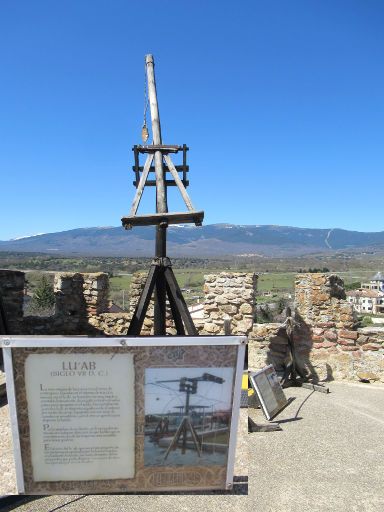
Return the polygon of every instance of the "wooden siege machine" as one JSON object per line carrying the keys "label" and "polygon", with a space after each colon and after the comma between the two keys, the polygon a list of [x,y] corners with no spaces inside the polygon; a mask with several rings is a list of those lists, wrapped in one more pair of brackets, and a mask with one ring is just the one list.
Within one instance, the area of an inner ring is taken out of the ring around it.
{"label": "wooden siege machine", "polygon": [[[167,256],[166,244],[168,226],[172,224],[193,223],[198,227],[202,224],[204,212],[195,210],[186,189],[189,183],[186,176],[189,169],[187,165],[187,146],[167,145],[162,144],[161,129],[154,69],[154,60],[152,55],[147,55],[145,59],[146,76],[152,128],[153,141],[151,145],[137,145],[133,147],[135,164],[133,168],[135,175],[134,184],[137,188],[129,216],[122,218],[122,225],[126,230],[136,226],[156,225],[155,257],[152,263],[146,281],[128,330],[128,335],[140,335],[142,327],[152,295],[154,295],[154,335],[166,335],[166,299],[168,299],[172,315],[178,335],[194,335],[198,334],[172,269],[171,261]],[[149,215],[136,215],[145,186],[156,186],[156,213]],[[188,212],[172,213],[168,211],[167,196],[167,186],[177,186],[186,205]],[[180,152],[183,156],[183,165],[174,165],[170,156]],[[144,112],[143,139],[146,143],[148,136],[145,117],[146,106]],[[140,166],[140,155],[147,155],[144,165]],[[154,174],[154,179],[148,179],[150,173]]]}

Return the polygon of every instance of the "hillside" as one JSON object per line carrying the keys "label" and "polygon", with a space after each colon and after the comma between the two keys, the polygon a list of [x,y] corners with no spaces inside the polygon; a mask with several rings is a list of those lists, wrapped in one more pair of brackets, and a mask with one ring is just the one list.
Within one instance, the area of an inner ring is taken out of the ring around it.
{"label": "hillside", "polygon": [[[355,252],[369,251],[384,252],[384,232],[369,233],[336,229],[315,229],[268,225],[246,225],[214,224],[200,227],[188,226],[170,226],[168,230],[168,254],[174,257],[218,257],[230,255],[256,255],[270,257],[282,257],[297,256],[314,253],[330,253],[341,250]],[[127,232],[122,227],[94,227],[76,229],[62,232],[42,234],[8,241],[0,241],[0,251],[36,252],[52,254],[62,254],[96,256],[152,256],[154,252],[154,227],[139,227]]]}

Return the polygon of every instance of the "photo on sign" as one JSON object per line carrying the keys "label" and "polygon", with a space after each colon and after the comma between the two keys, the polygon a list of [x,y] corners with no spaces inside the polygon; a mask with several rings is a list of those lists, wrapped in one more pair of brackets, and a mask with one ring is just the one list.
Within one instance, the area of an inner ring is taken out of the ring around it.
{"label": "photo on sign", "polygon": [[147,368],[145,372],[145,425],[144,462],[145,466],[225,465],[227,460],[232,407],[234,369],[225,367],[223,368]]}

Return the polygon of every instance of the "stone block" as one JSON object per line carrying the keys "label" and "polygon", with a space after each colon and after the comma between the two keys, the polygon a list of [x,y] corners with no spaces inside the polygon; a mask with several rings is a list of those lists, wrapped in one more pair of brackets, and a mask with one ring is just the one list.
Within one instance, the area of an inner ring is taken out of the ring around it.
{"label": "stone block", "polygon": [[328,348],[335,347],[337,343],[329,341],[325,341],[322,343],[322,347],[324,348]]}
{"label": "stone block", "polygon": [[325,331],[324,332],[324,337],[329,340],[337,340],[338,337],[336,332],[335,331],[327,330]]}
{"label": "stone block", "polygon": [[240,307],[240,313],[245,314],[251,314],[253,313],[253,309],[252,305],[247,303],[243,303]]}
{"label": "stone block", "polygon": [[351,339],[338,338],[338,344],[342,345],[343,346],[353,346],[355,345],[355,341]]}
{"label": "stone block", "polygon": [[213,323],[205,323],[203,329],[203,330],[209,334],[216,334],[220,331],[220,327]]}
{"label": "stone block", "polygon": [[376,343],[369,343],[362,345],[360,348],[364,351],[377,351],[383,348],[384,347],[380,344]]}
{"label": "stone block", "polygon": [[357,340],[359,335],[357,331],[345,330],[341,330],[340,329],[339,334],[340,337],[355,340]]}

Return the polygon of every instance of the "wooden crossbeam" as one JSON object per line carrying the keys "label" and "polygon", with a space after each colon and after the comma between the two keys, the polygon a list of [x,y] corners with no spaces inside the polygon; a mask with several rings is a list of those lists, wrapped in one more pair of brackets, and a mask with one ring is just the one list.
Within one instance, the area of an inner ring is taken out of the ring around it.
{"label": "wooden crossbeam", "polygon": [[[168,187],[176,187],[177,185],[174,180],[164,180],[165,185]],[[157,185],[155,180],[147,180],[145,187],[156,187],[156,185]],[[185,186],[189,186],[189,181],[187,180],[184,182],[183,182]],[[133,180],[132,184],[136,187],[137,186],[137,182]]]}
{"label": "wooden crossbeam", "polygon": [[134,226],[164,225],[193,223],[197,226],[201,226],[204,216],[204,211],[195,211],[191,212],[163,213],[152,214],[139,216],[128,216],[121,219],[123,227],[126,229],[130,229]]}
{"label": "wooden crossbeam", "polygon": [[138,151],[141,153],[155,153],[156,151],[160,151],[163,153],[176,153],[180,151],[183,151],[183,147],[178,145],[169,145],[157,144],[154,144],[150,145],[145,145],[147,146],[138,145],[136,146]]}

